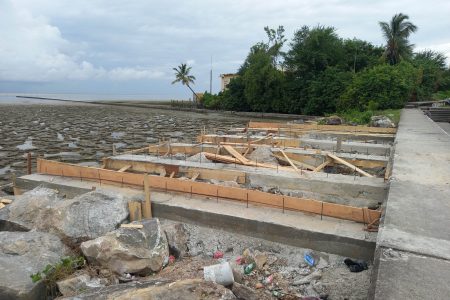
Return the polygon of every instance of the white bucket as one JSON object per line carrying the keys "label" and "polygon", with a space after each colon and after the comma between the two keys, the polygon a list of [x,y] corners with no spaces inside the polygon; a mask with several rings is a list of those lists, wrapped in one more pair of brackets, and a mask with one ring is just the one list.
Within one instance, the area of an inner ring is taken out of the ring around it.
{"label": "white bucket", "polygon": [[216,283],[221,285],[226,286],[230,285],[234,283],[234,278],[231,266],[228,262],[227,262],[219,264],[210,266],[208,266],[204,267],[204,279],[207,281],[212,281]]}

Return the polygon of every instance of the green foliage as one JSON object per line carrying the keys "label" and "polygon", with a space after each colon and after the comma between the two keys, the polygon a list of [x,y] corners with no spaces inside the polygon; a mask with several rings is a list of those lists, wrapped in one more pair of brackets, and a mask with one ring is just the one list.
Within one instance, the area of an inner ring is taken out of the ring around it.
{"label": "green foliage", "polygon": [[398,64],[402,60],[407,60],[412,57],[412,53],[413,45],[409,43],[408,39],[411,33],[413,33],[417,30],[417,26],[412,23],[408,21],[409,17],[401,13],[394,15],[389,23],[385,22],[379,22],[380,27],[383,34],[386,40],[386,46],[384,56],[387,62],[392,65]]}
{"label": "green foliage", "polygon": [[375,110],[369,110],[361,111],[353,109],[349,109],[349,110],[339,113],[340,117],[345,120],[345,122],[350,124],[367,125],[371,122],[371,117],[377,115],[377,116],[382,115],[389,117],[395,124],[398,124],[400,117],[400,109]]}
{"label": "green foliage", "polygon": [[338,107],[339,111],[345,111],[351,109],[362,111],[366,110],[370,104],[372,106],[376,103],[379,109],[396,108],[401,108],[409,99],[415,87],[417,79],[417,70],[409,63],[404,62],[393,66],[385,64],[376,66],[370,69],[365,70],[357,74],[352,82],[341,96]]}
{"label": "green foliage", "polygon": [[346,87],[351,81],[353,75],[349,72],[340,71],[335,67],[328,67],[325,71],[309,82],[307,99],[303,112],[306,114],[315,115],[320,115],[335,112],[336,110],[337,102],[340,96],[346,88]]}
{"label": "green foliage", "polygon": [[58,263],[52,265],[47,265],[42,271],[29,275],[33,283],[43,280],[48,290],[52,295],[56,295],[56,282],[67,277],[72,274],[77,270],[85,266],[86,263],[84,257],[69,257],[71,256],[62,258]]}
{"label": "green foliage", "polygon": [[195,76],[191,75],[190,72],[192,67],[188,67],[187,64],[182,63],[181,65],[180,65],[176,68],[172,68],[175,72],[175,80],[171,83],[174,84],[179,82],[183,84],[181,85],[186,85],[190,90],[194,95],[195,93],[193,90],[190,85],[192,84],[193,85],[195,80],[196,80]]}
{"label": "green foliage", "polygon": [[445,90],[447,91],[440,91],[433,94],[432,97],[433,100],[442,100],[450,98],[450,90]]}
{"label": "green foliage", "polygon": [[446,84],[444,76],[445,74],[445,57],[443,54],[436,52],[427,50],[415,54],[414,58],[412,62],[414,66],[418,69],[418,80],[415,92],[415,99],[418,101],[423,101],[430,100],[432,96],[440,87],[442,83]]}
{"label": "green foliage", "polygon": [[350,109],[348,110],[340,113],[339,115],[348,123],[352,124],[365,125],[369,123],[371,119],[371,118],[374,114],[373,111],[368,110],[366,111],[361,111],[354,109]]}
{"label": "green foliage", "polygon": [[206,108],[245,111],[274,112],[325,115],[337,111],[346,111],[349,119],[357,123],[365,123],[371,114],[380,110],[401,108],[408,100],[424,100],[443,95],[435,92],[450,90],[450,71],[446,64],[444,55],[431,51],[424,51],[413,55],[409,37],[417,28],[405,14],[397,14],[388,22],[379,22],[386,41],[386,47],[377,46],[359,39],[341,39],[337,34],[335,28],[326,26],[303,27],[296,31],[285,52],[281,51],[285,42],[284,29],[281,25],[276,29],[264,28],[267,35],[267,41],[260,42],[252,46],[244,62],[239,69],[237,77],[231,80],[227,90],[216,95],[205,95],[204,104]]}

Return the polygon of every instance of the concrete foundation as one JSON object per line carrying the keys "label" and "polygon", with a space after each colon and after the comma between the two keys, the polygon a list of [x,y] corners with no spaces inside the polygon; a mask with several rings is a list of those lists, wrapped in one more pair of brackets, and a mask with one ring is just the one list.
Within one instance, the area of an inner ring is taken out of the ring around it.
{"label": "concrete foundation", "polygon": [[[217,228],[231,232],[235,232],[268,240],[340,255],[369,260],[372,259],[375,246],[376,233],[362,231],[363,225],[359,223],[320,216],[280,210],[271,208],[254,206],[250,203],[248,209],[245,204],[219,199],[195,196],[191,197],[185,194],[152,192],[152,208],[154,216],[190,223]],[[96,182],[81,181],[76,179],[37,174],[32,174],[17,179],[17,186],[21,189],[27,190],[42,185],[58,189],[62,195],[69,197],[89,191],[94,187],[98,189],[108,189],[123,193],[133,199],[143,199],[143,191],[122,187],[124,188],[100,184]]]}
{"label": "concrete foundation", "polygon": [[[143,155],[134,155],[126,154],[124,155],[118,155],[110,158],[110,162],[120,162],[122,163],[114,165],[117,170],[126,165],[130,165],[132,171],[148,172],[151,169],[146,169],[144,165],[140,165],[137,163],[155,163],[163,165],[176,166],[178,171],[187,173],[189,168],[202,168],[219,171],[223,170],[245,172],[245,184],[252,187],[277,188],[283,190],[298,191],[297,196],[330,202],[361,207],[372,207],[380,203],[386,198],[387,192],[387,185],[382,178],[372,178],[335,174],[305,172],[301,175],[295,172],[279,171],[272,169],[248,167],[250,166],[215,163],[199,162],[195,162]],[[167,173],[169,174],[171,169],[169,168]]]}

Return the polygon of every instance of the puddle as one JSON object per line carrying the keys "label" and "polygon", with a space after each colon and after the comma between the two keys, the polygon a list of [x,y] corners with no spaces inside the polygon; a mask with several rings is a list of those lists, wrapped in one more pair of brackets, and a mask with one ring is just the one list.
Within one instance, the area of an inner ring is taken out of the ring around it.
{"label": "puddle", "polygon": [[37,148],[33,146],[32,141],[33,140],[26,140],[24,143],[24,144],[16,146],[19,150],[30,150],[35,149]]}
{"label": "puddle", "polygon": [[117,139],[124,137],[126,133],[124,132],[112,132],[111,135],[112,138]]}
{"label": "puddle", "polygon": [[0,175],[4,175],[10,173],[11,173],[16,170],[14,170],[14,169],[9,166],[7,166],[3,168],[0,168]]}

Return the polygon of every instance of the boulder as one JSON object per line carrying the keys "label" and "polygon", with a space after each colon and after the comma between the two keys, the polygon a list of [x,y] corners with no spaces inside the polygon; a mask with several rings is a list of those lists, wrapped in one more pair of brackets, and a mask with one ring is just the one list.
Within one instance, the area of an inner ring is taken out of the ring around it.
{"label": "boulder", "polygon": [[40,214],[45,214],[49,208],[57,204],[62,198],[58,196],[58,191],[40,186],[34,189],[16,197],[15,199],[8,207],[7,213],[2,216],[2,220],[4,217],[8,221],[13,222],[30,230],[35,227],[36,219]]}
{"label": "boulder", "polygon": [[74,297],[62,298],[66,300],[104,300],[113,299],[117,300],[140,299],[171,300],[196,300],[200,299],[207,300],[219,299],[224,300],[231,300],[236,298],[232,292],[224,287],[217,284],[199,279],[188,279],[169,283],[163,280],[144,282],[133,282],[117,285],[110,286],[98,289],[81,294]]}
{"label": "boulder", "polygon": [[373,116],[371,117],[370,126],[373,127],[391,128],[395,128],[396,127],[393,121],[387,117],[382,115],[380,116]]}
{"label": "boulder", "polygon": [[168,242],[169,250],[170,254],[177,258],[183,257],[187,255],[189,250],[187,244],[189,239],[189,235],[185,225],[181,223],[171,223],[167,224],[164,224],[162,227],[165,234]]}
{"label": "boulder", "polygon": [[158,272],[168,260],[169,254],[169,249],[166,236],[161,228],[159,220],[156,218],[143,221],[139,223],[143,225],[143,229],[133,228],[120,228],[96,239],[81,243],[81,250],[89,262],[107,268],[120,275],[125,273],[147,275],[151,272]]}
{"label": "boulder", "polygon": [[339,125],[343,124],[343,123],[342,119],[338,116],[330,116],[328,117],[321,118],[317,121],[319,121],[319,123],[326,125]]}
{"label": "boulder", "polygon": [[0,235],[0,299],[46,299],[46,288],[42,282],[33,283],[29,276],[43,270],[49,264],[55,264],[63,257],[71,254],[69,249],[63,244],[57,236],[48,233],[38,232],[10,232],[2,231]]}
{"label": "boulder", "polygon": [[18,196],[14,202],[8,206],[8,210],[0,216],[5,227],[6,222],[10,222],[9,227],[14,223],[28,230],[33,229],[53,233],[65,239],[68,238],[74,242],[78,242],[99,237],[114,229],[128,217],[127,201],[120,195],[107,192],[94,191],[76,197],[72,199],[63,199],[59,197],[57,191],[41,187],[35,189]]}
{"label": "boulder", "polygon": [[103,287],[108,284],[108,280],[99,278],[91,278],[91,276],[85,272],[80,272],[57,282],[57,286],[60,292],[64,296],[73,296],[86,291],[91,290],[95,288]]}

